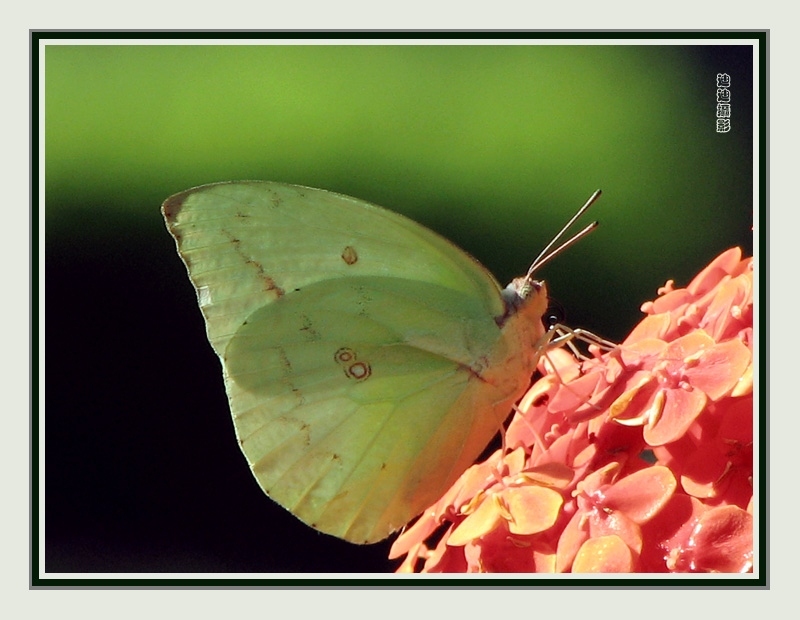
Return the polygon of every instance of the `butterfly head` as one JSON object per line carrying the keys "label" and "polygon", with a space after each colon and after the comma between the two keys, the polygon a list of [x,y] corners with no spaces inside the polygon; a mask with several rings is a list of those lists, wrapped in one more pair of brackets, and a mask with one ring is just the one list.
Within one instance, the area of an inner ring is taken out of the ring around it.
{"label": "butterfly head", "polygon": [[528,276],[522,277],[514,278],[510,284],[500,293],[507,305],[512,308],[518,308],[528,299],[533,295],[539,294],[545,287],[543,281],[533,279]]}
{"label": "butterfly head", "polygon": [[547,306],[547,290],[543,280],[535,280],[527,276],[514,278],[508,286],[500,292],[505,305],[505,313],[496,320],[501,327],[509,317],[524,311],[531,311],[542,316]]}

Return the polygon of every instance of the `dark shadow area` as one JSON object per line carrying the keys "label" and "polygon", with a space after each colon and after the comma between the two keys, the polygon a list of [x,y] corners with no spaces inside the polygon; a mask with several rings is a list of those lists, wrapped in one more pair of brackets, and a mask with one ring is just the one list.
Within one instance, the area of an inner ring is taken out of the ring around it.
{"label": "dark shadow area", "polygon": [[229,414],[219,364],[207,341],[193,292],[170,239],[158,218],[97,221],[102,209],[88,209],[85,218],[75,217],[67,235],[49,235],[46,248],[46,266],[48,311],[46,317],[46,482],[45,567],[48,572],[387,572],[396,565],[386,560],[389,543],[360,547],[313,531],[266,497],[257,486],[238,447]]}

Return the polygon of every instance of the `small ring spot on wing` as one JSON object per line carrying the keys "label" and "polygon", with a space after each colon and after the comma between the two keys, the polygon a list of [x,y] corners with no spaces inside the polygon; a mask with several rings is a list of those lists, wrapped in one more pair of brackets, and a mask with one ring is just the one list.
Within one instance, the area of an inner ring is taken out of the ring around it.
{"label": "small ring spot on wing", "polygon": [[366,362],[354,362],[354,363],[344,368],[347,377],[355,380],[360,381],[367,379],[371,374],[371,367]]}
{"label": "small ring spot on wing", "polygon": [[346,364],[350,362],[355,361],[356,357],[355,351],[346,347],[344,347],[337,350],[334,356],[335,361],[340,364]]}
{"label": "small ring spot on wing", "polygon": [[371,367],[368,362],[361,361],[357,361],[357,355],[355,351],[347,347],[342,347],[335,352],[334,356],[334,360],[342,367],[345,374],[348,378],[358,381],[366,380],[371,374]]}

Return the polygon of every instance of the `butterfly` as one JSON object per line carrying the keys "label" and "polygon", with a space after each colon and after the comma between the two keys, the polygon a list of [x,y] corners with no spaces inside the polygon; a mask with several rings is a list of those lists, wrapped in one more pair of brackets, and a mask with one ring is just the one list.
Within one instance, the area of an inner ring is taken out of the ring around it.
{"label": "butterfly", "polygon": [[[559,251],[547,253],[556,240],[599,195],[599,189],[522,276],[503,289],[480,263],[441,236],[403,216],[364,201],[328,191],[273,182],[245,181],[204,185],[173,195],[162,204],[162,213],[196,292],[211,346],[219,357],[238,442],[261,488],[271,498],[313,528],[357,544],[378,542],[402,527],[438,499],[475,460],[498,431],[528,387],[538,361],[553,336],[541,321],[548,304],[545,284],[532,278],[533,271]],[[595,221],[563,247],[593,228]]]}

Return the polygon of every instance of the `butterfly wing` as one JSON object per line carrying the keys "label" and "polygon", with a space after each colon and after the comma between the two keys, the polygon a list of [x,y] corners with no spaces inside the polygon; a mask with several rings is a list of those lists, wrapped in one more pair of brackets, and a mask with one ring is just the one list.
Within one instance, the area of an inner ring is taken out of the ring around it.
{"label": "butterfly wing", "polygon": [[383,539],[437,499],[484,448],[526,386],[535,361],[529,350],[542,331],[536,311],[534,321],[510,321],[501,329],[495,319],[505,313],[497,282],[479,263],[436,234],[406,218],[368,203],[322,190],[265,182],[242,182],[204,186],[173,196],[163,204],[163,213],[195,287],[211,344],[220,357],[237,437],[259,484],[269,496],[314,528],[354,542],[367,543]]}

